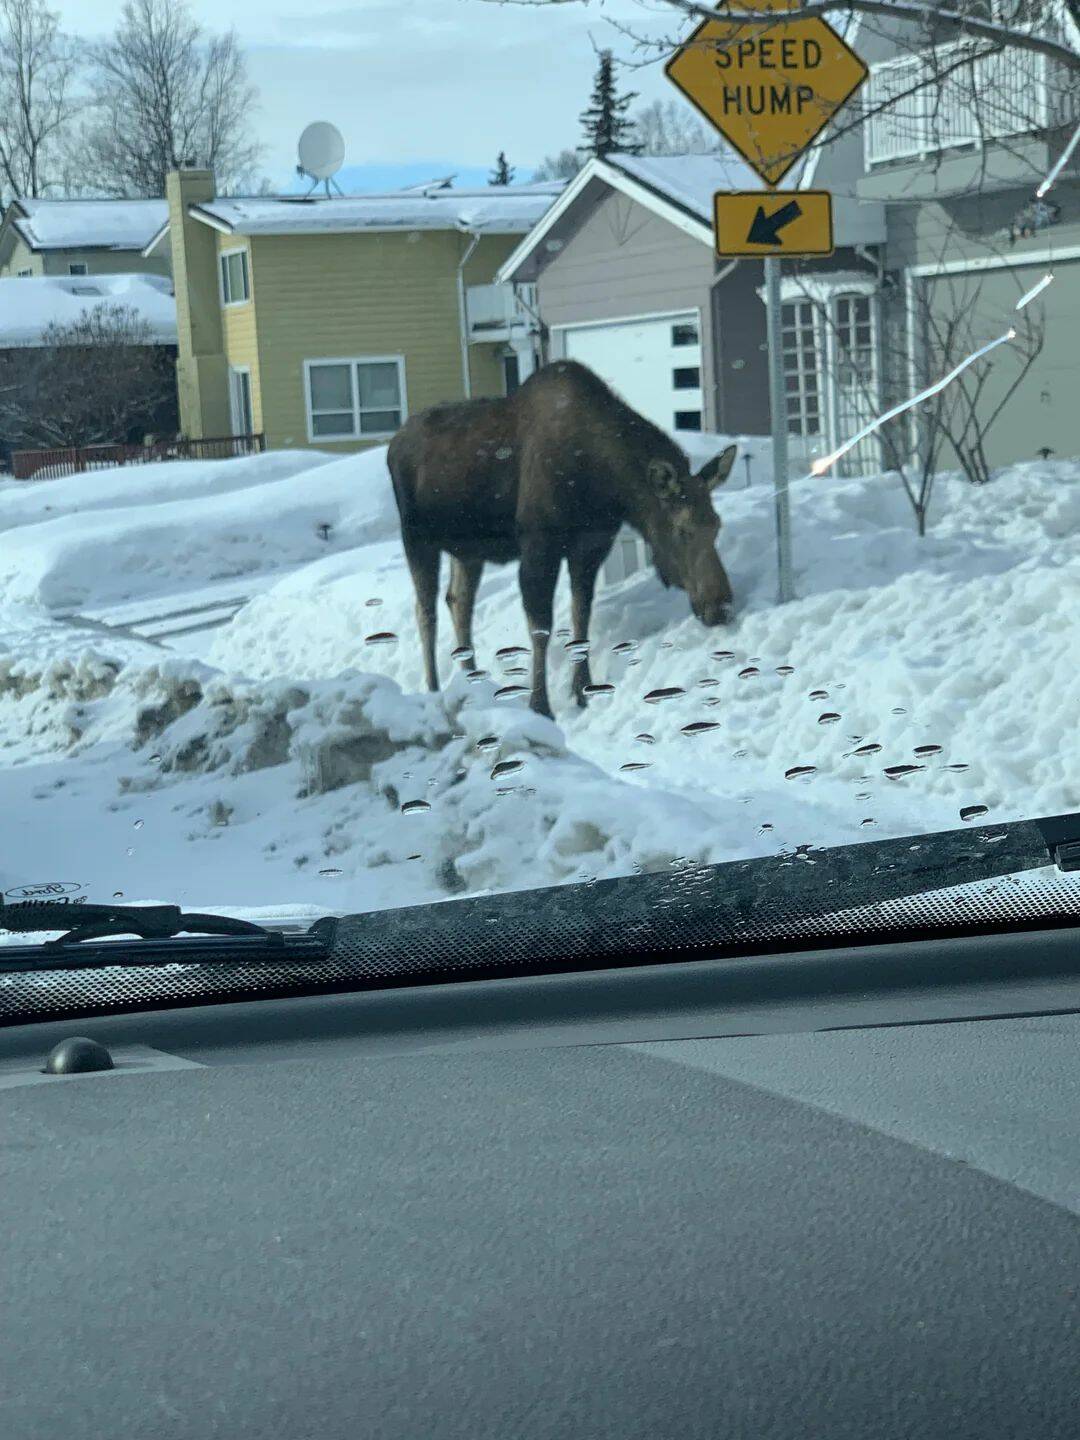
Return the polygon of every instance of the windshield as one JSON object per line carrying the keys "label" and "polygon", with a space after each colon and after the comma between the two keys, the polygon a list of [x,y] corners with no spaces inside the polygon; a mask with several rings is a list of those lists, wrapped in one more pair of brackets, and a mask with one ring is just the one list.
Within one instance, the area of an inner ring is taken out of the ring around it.
{"label": "windshield", "polygon": [[256,919],[306,918],[691,867],[1080,809],[1076,749],[1080,420],[1074,352],[1080,304],[1080,5],[1060,0],[963,0],[939,9],[742,0],[712,11],[673,0],[516,4],[466,0],[269,11],[246,0],[0,0],[0,889],[5,897],[162,903]]}

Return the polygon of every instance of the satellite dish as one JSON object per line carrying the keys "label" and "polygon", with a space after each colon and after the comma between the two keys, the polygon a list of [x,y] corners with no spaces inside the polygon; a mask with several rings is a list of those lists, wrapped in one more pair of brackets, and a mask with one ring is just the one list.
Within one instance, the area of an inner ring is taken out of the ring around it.
{"label": "satellite dish", "polygon": [[345,143],[341,134],[333,124],[322,121],[309,124],[301,134],[298,144],[299,170],[317,183],[325,181],[328,193],[330,180],[342,166],[345,156]]}

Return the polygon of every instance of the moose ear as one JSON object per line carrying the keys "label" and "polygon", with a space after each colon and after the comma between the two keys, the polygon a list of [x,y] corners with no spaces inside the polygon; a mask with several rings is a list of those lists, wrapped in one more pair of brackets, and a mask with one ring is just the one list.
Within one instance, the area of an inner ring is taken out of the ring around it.
{"label": "moose ear", "polygon": [[676,468],[668,460],[654,459],[649,462],[647,472],[649,482],[661,499],[672,502],[679,500],[682,494],[682,488]]}
{"label": "moose ear", "polygon": [[724,484],[729,476],[737,455],[737,447],[733,444],[712,460],[707,462],[698,473],[697,478],[702,479],[710,490],[715,489]]}

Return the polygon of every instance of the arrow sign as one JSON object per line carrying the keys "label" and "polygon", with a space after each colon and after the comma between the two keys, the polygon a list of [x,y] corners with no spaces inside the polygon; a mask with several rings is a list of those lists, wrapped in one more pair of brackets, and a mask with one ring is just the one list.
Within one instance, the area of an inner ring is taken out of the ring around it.
{"label": "arrow sign", "polygon": [[827,191],[775,192],[766,198],[758,191],[722,192],[713,197],[717,253],[722,257],[759,256],[779,253],[788,258],[831,255],[834,249],[833,234],[832,197]]}
{"label": "arrow sign", "polygon": [[782,246],[783,242],[780,232],[802,216],[803,212],[799,202],[794,200],[787,203],[768,217],[763,206],[759,206],[748,236],[748,244],[771,246]]}

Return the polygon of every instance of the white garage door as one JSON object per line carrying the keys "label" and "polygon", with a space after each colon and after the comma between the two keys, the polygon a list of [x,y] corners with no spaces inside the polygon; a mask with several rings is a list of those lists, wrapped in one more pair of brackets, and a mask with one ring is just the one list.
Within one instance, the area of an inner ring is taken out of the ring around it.
{"label": "white garage door", "polygon": [[630,406],[665,430],[702,430],[703,421],[702,356],[700,325],[696,312],[654,318],[625,320],[563,329],[563,354],[588,366],[604,379]]}

